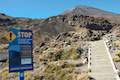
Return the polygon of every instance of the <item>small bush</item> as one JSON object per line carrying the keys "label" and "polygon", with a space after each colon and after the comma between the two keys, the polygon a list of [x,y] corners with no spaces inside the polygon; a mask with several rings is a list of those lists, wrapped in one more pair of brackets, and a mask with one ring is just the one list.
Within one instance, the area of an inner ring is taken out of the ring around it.
{"label": "small bush", "polygon": [[118,56],[117,56],[113,58],[113,61],[116,62],[120,62],[120,57]]}
{"label": "small bush", "polygon": [[[74,67],[74,65],[69,64],[63,61],[64,62],[56,63],[58,64],[53,63],[47,64],[47,65],[44,71],[43,70],[43,75],[41,76],[44,76],[43,79],[48,80],[88,80],[87,77],[87,75],[83,75],[86,73],[81,74],[83,73],[76,73]],[[40,80],[40,76],[38,76],[37,75],[36,80]],[[77,78],[79,79],[76,79]]]}
{"label": "small bush", "polygon": [[63,60],[70,59],[74,60],[79,59],[81,55],[77,53],[76,48],[71,48],[71,49],[67,51],[63,50],[57,51],[59,52],[48,52],[50,53],[41,54],[39,57],[40,61],[44,61],[45,60],[50,61],[54,61]]}
{"label": "small bush", "polygon": [[[73,72],[73,67],[70,65],[63,62],[64,63],[62,63],[59,65],[53,64],[49,64],[47,65],[45,70],[44,75],[45,80],[53,80],[57,79],[58,80],[70,80],[71,78],[70,77],[72,76],[67,75]],[[70,66],[71,66],[71,67],[70,68]],[[67,68],[69,69],[66,69]]]}
{"label": "small bush", "polygon": [[77,53],[75,48],[71,48],[69,51],[65,52],[61,55],[61,58],[62,60],[66,59],[70,59],[75,60],[81,57],[80,56],[78,53]]}
{"label": "small bush", "polygon": [[116,55],[120,57],[120,50],[116,50],[115,53]]}
{"label": "small bush", "polygon": [[117,47],[120,47],[120,41],[118,40],[114,41],[113,40],[113,44]]}

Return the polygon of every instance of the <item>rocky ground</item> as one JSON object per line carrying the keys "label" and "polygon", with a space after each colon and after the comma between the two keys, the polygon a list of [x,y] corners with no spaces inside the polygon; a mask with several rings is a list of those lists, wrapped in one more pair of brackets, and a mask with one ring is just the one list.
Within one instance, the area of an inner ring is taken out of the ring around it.
{"label": "rocky ground", "polygon": [[[37,68],[34,70],[39,72],[39,75],[35,76],[36,79],[41,80],[39,79],[51,80],[82,80],[86,80],[88,79],[87,70],[87,61],[88,45],[86,40],[86,42],[81,40],[81,36],[80,33],[75,32],[71,31],[73,32],[67,32],[59,34],[55,39],[51,39],[49,42],[42,42],[36,47],[34,51],[35,56],[35,64]],[[75,77],[76,75],[76,79]]]}

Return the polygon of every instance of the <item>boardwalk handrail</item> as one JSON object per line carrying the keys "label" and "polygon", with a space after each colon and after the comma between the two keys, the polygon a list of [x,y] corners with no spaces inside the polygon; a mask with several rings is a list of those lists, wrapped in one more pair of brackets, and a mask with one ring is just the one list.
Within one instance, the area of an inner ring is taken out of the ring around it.
{"label": "boardwalk handrail", "polygon": [[90,58],[90,53],[91,53],[90,49],[90,45],[89,43],[88,54],[88,70],[90,70],[90,65],[91,63]]}
{"label": "boardwalk handrail", "polygon": [[113,61],[110,53],[105,40],[104,39],[104,43],[107,50],[107,52],[109,56],[109,58],[113,67],[113,69],[115,72],[115,73],[117,80],[120,80],[120,78],[118,74],[117,70]]}

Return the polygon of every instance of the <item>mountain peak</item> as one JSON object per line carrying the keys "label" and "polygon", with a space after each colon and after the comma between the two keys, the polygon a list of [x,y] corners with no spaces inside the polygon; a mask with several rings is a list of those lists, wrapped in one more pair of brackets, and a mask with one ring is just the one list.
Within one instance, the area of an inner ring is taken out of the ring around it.
{"label": "mountain peak", "polygon": [[99,9],[92,7],[87,6],[83,6],[79,5],[81,6],[76,6],[75,8],[71,8],[71,9],[64,12],[63,14],[73,14],[86,15],[97,15],[101,16],[102,15],[107,15],[105,14],[109,15],[107,14],[113,14],[113,13]]}
{"label": "mountain peak", "polygon": [[114,20],[113,19],[116,21],[119,21],[118,18],[120,19],[120,14],[116,14],[111,12],[100,9],[92,7],[87,6],[83,6],[79,5],[80,6],[77,6],[66,11],[61,15],[65,15],[70,16],[75,15],[79,15],[77,16],[82,15],[94,17],[106,18],[112,20],[110,19]]}

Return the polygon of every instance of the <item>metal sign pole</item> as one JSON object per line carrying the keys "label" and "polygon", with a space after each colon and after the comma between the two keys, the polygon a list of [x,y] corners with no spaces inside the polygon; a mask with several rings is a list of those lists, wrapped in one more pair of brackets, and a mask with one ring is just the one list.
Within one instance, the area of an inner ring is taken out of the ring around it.
{"label": "metal sign pole", "polygon": [[19,80],[24,80],[24,71],[20,71],[22,72],[19,72]]}

